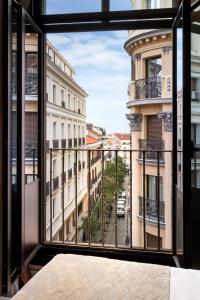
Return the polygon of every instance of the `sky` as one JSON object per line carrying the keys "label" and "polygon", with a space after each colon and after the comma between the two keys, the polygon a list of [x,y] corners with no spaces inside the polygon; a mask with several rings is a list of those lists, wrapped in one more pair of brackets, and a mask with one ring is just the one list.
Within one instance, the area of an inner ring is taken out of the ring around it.
{"label": "sky", "polygon": [[[117,31],[113,32],[66,33],[56,34],[49,34],[47,38],[75,69],[76,75],[76,82],[90,95],[86,98],[87,122],[91,122],[95,125],[106,129],[107,133],[120,132],[130,132],[129,122],[124,115],[129,112],[126,106],[128,99],[127,91],[131,76],[131,61],[129,56],[124,49],[124,44],[128,37],[128,31]],[[101,0],[95,0],[79,1],[71,0],[47,0],[47,13],[62,13],[67,12],[66,4],[73,9],[69,12],[79,12],[86,11],[90,8],[91,11],[100,10]],[[131,8],[130,0],[112,0],[110,4],[115,3],[113,8],[121,9],[125,6],[126,9]]]}

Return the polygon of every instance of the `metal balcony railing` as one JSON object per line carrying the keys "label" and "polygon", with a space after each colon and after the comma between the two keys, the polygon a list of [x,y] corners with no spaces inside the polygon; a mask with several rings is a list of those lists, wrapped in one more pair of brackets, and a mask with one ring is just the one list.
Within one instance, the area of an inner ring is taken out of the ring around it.
{"label": "metal balcony railing", "polygon": [[164,77],[159,76],[155,77],[149,77],[133,81],[129,84],[129,88],[128,93],[131,101],[132,100],[152,99],[154,98],[171,98],[172,96],[172,80],[171,76],[166,76]]}
{"label": "metal balcony railing", "polygon": [[135,91],[136,99],[155,98],[160,98],[162,94],[162,83],[163,79],[159,76],[160,77],[151,77],[138,80],[135,81]]}
{"label": "metal balcony railing", "polygon": [[[142,159],[143,159],[143,153],[145,153],[145,158],[151,160],[163,160],[163,154],[162,150],[164,150],[164,141],[162,140],[150,140],[140,139],[139,142],[139,150],[143,150],[139,152],[139,158]],[[158,157],[159,154],[159,159]]]}
{"label": "metal balcony railing", "polygon": [[54,140],[52,141],[53,145],[53,148],[59,148],[59,140]]}
{"label": "metal balcony railing", "polygon": [[66,139],[61,139],[61,148],[65,149],[66,147]]}
{"label": "metal balcony railing", "polygon": [[157,222],[158,222],[159,219],[163,224],[165,221],[165,205],[164,201],[161,201],[159,197],[156,201],[156,199],[150,199],[139,196],[139,216],[144,218],[145,216],[146,220],[149,220]]}
{"label": "metal balcony railing", "polygon": [[77,147],[77,138],[74,138],[74,147]]}
{"label": "metal balcony railing", "polygon": [[28,95],[37,95],[38,93],[38,74],[26,74],[25,79],[25,94]]}
{"label": "metal balcony railing", "polygon": [[72,148],[72,139],[68,139],[68,148]]}
{"label": "metal balcony railing", "polygon": [[[160,251],[165,247],[163,237],[163,231],[167,226],[171,226],[171,217],[170,212],[165,213],[165,209],[171,205],[166,205],[167,201],[171,201],[170,196],[163,201],[165,185],[161,188],[161,182],[168,182],[167,187],[171,195],[172,184],[171,180],[172,154],[170,150],[161,150],[157,147],[150,151],[154,160],[154,165],[149,170],[149,156],[147,156],[148,148],[133,150],[120,150],[110,149],[113,158],[109,161],[105,161],[105,156],[108,150],[94,150],[70,148],[70,165],[73,164],[73,168],[69,168],[68,153],[69,148],[63,149],[49,149],[50,154],[47,159],[50,170],[47,175],[48,181],[46,189],[47,201],[53,204],[53,199],[61,199],[61,211],[56,220],[52,217],[52,205],[47,205],[46,238],[47,241],[53,243],[57,241],[64,244],[69,240],[75,244],[93,244],[103,247],[109,245],[115,248],[119,247],[134,249],[134,241],[133,230],[134,226],[140,227],[142,223],[140,242],[142,240],[140,248],[148,249],[146,237],[150,226],[152,226],[152,231],[158,241],[157,246],[153,251]],[[147,179],[150,182],[147,176],[156,176],[156,183],[160,187],[156,189],[155,195],[160,195],[155,199],[150,199],[145,196],[149,192],[147,184]],[[53,169],[53,161],[57,157],[61,158],[60,169],[55,171],[61,174],[61,181],[59,186],[59,177],[52,179]],[[70,235],[66,231],[66,225],[72,217],[75,221],[75,225]],[[87,171],[81,175],[77,173],[83,168],[83,163],[86,169],[86,163],[79,158],[84,156],[87,161]],[[165,155],[166,161],[169,165],[167,167],[167,173],[163,171],[166,166],[161,164],[163,152]],[[81,203],[86,209],[84,213],[79,217],[78,212],[78,208]],[[91,163],[96,161],[101,158],[101,162],[97,167],[96,174]],[[133,201],[139,198],[138,210],[133,209]],[[132,166],[138,163],[138,168],[133,171]],[[124,191],[125,200],[123,203],[123,198],[122,191]],[[142,191],[142,194],[136,194],[136,191]],[[126,163],[124,160],[124,153],[126,153]],[[139,223],[135,225],[134,220],[138,220]],[[138,153],[142,159],[138,161]],[[135,184],[141,185],[135,189]],[[169,176],[164,180],[163,176]],[[67,181],[66,182],[66,171],[67,169]],[[146,225],[148,221],[148,228]]]}

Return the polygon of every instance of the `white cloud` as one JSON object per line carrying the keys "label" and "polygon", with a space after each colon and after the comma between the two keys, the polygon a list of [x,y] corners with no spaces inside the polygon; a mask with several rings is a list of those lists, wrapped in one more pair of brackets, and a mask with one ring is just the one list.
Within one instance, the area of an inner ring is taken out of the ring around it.
{"label": "white cloud", "polygon": [[56,47],[75,69],[78,83],[88,92],[89,96],[87,99],[87,107],[88,119],[94,122],[95,124],[106,128],[108,132],[115,131],[125,131],[129,132],[128,120],[126,120],[125,115],[127,112],[126,104],[127,100],[127,87],[130,80],[130,58],[123,48],[128,36],[127,32],[124,31],[120,32],[109,32],[104,33],[100,32],[90,33],[56,34],[48,35],[48,38],[52,44]]}

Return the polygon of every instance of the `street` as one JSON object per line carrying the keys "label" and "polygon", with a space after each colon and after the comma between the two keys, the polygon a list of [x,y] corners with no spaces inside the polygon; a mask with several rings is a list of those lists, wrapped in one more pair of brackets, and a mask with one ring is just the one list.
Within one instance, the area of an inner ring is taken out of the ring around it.
{"label": "street", "polygon": [[[130,236],[130,218],[128,213],[129,201],[129,178],[127,175],[125,178],[124,187],[126,196],[125,209],[125,217],[117,217],[117,245],[120,246],[129,246]],[[113,207],[113,208],[109,224],[105,225],[106,229],[106,231],[104,234],[104,241],[105,245],[115,245],[115,207]]]}

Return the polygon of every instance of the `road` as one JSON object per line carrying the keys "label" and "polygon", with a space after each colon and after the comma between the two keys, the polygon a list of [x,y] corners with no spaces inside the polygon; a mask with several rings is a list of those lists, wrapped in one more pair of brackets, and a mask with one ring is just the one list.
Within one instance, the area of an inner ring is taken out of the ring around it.
{"label": "road", "polygon": [[128,212],[129,202],[129,176],[125,177],[124,187],[126,195],[126,196],[125,217],[117,217],[117,225],[116,227],[115,224],[115,208],[113,208],[110,220],[108,226],[107,224],[107,229],[104,235],[104,241],[105,245],[114,245],[115,247],[116,235],[115,237],[116,231],[115,227],[116,228],[117,226],[117,245],[120,246],[127,246],[128,248],[128,244],[126,244],[127,239],[127,235],[128,233],[128,238],[130,241],[130,220]]}

